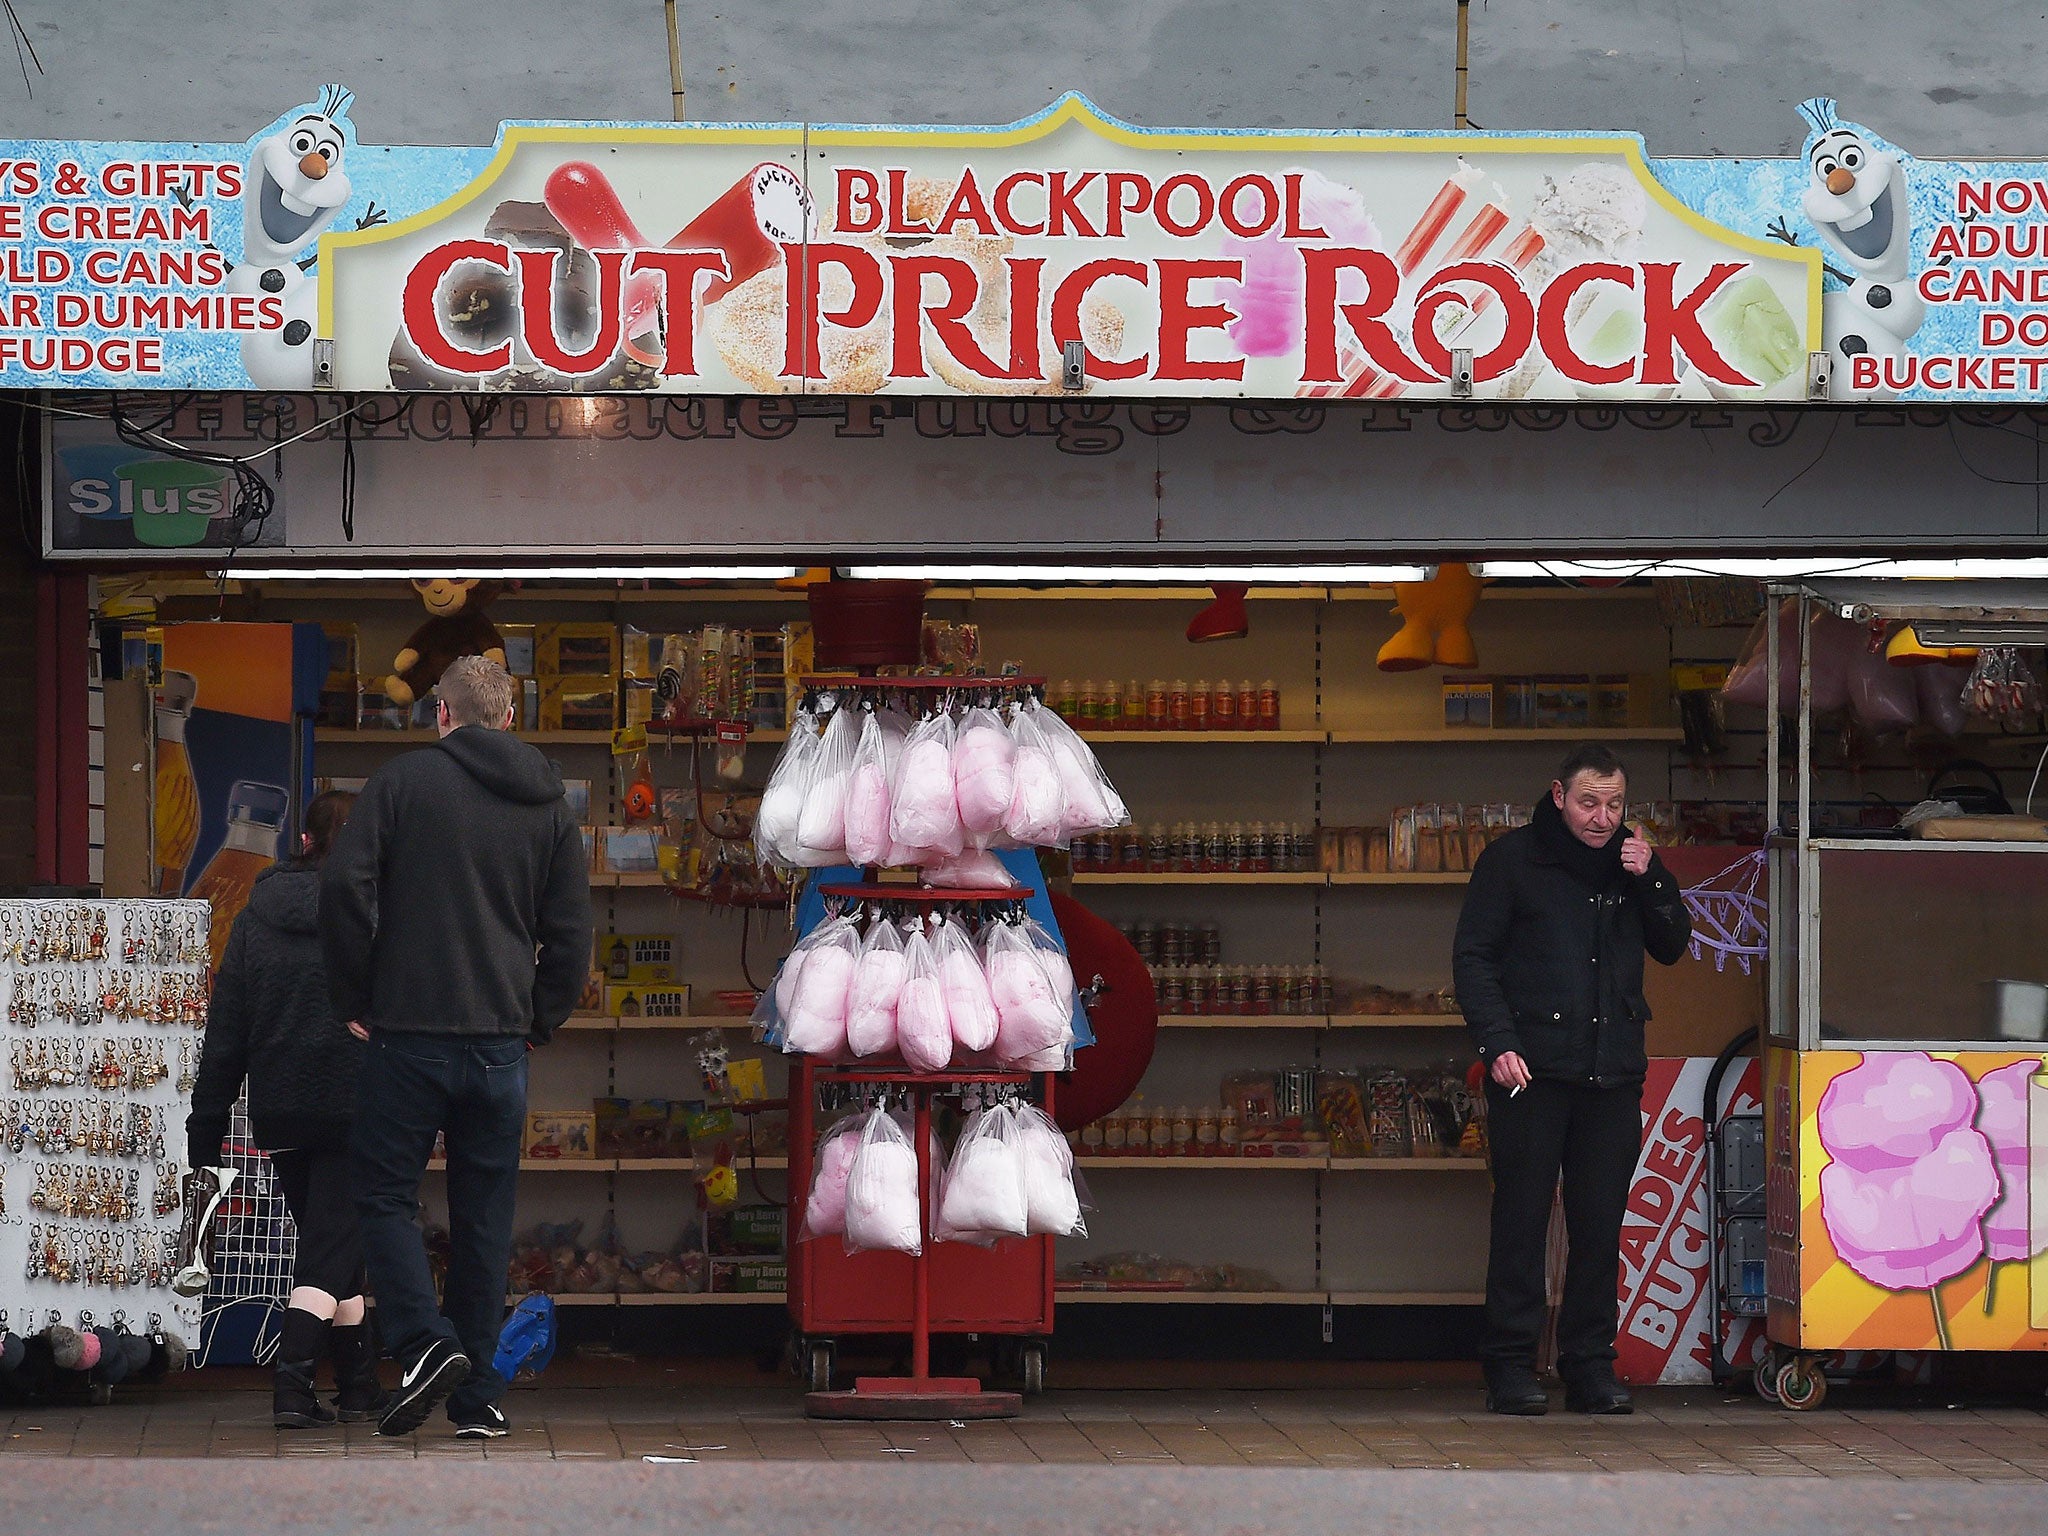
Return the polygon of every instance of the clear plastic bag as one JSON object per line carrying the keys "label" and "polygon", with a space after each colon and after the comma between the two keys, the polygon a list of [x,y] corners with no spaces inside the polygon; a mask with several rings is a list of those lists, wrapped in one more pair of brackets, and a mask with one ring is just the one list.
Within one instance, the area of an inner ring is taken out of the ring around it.
{"label": "clear plastic bag", "polygon": [[785,1051],[836,1059],[846,1052],[849,1002],[862,937],[849,917],[839,916],[826,919],[793,950],[784,970],[795,964],[796,974],[785,997],[782,992],[782,977],[778,977],[778,1004],[783,1020],[782,1046]]}
{"label": "clear plastic bag", "polygon": [[871,920],[854,972],[847,1018],[847,1045],[854,1057],[870,1057],[895,1050],[898,1042],[898,1005],[907,978],[905,946],[896,925],[878,917]]}
{"label": "clear plastic bag", "polygon": [[994,1047],[998,1061],[1006,1065],[1038,1060],[1048,1053],[1072,1046],[1074,993],[1070,965],[1042,927],[1027,919],[1020,921],[999,920],[990,924],[982,936],[984,965],[999,1023]]}
{"label": "clear plastic bag", "polygon": [[1071,1148],[1053,1120],[1042,1109],[1026,1104],[1015,1108],[1015,1136],[1023,1177],[1029,1233],[1041,1235],[1084,1237],[1088,1234],[1080,1212],[1092,1205],[1078,1179]]}
{"label": "clear plastic bag", "polygon": [[880,712],[869,712],[864,719],[848,779],[844,807],[844,848],[849,861],[860,866],[886,864],[893,844],[890,834],[890,768],[885,729]]}
{"label": "clear plastic bag", "polygon": [[1029,706],[1047,742],[1060,775],[1063,799],[1061,844],[1077,833],[1108,830],[1130,824],[1130,813],[1087,744],[1055,713],[1036,704]]}
{"label": "clear plastic bag", "polygon": [[897,1042],[902,1059],[913,1071],[940,1072],[950,1065],[954,1042],[937,955],[929,938],[921,930],[911,933],[905,945],[905,978],[897,1010]]}
{"label": "clear plastic bag", "polygon": [[1003,821],[1004,834],[1021,846],[1051,847],[1063,843],[1065,796],[1055,755],[1038,724],[1036,708],[1020,706],[1009,725],[1013,744],[1012,796]]}
{"label": "clear plastic bag", "polygon": [[917,851],[922,862],[958,854],[963,846],[963,831],[960,822],[951,761],[954,731],[950,716],[941,712],[915,726],[905,743],[891,788],[891,837],[900,849]]}
{"label": "clear plastic bag", "polygon": [[808,711],[799,711],[789,733],[788,740],[767,781],[755,823],[755,846],[761,863],[794,864],[804,803],[804,787],[809,776],[811,764],[821,744],[814,715]]}
{"label": "clear plastic bag", "polygon": [[843,1236],[847,1253],[882,1249],[919,1255],[923,1248],[917,1158],[911,1137],[889,1113],[879,1109],[868,1114],[860,1132],[860,1144],[852,1161],[847,1182]]}
{"label": "clear plastic bag", "polygon": [[849,780],[862,733],[860,711],[842,705],[832,713],[810,767],[796,839],[801,849],[816,855],[831,855],[835,862],[846,850],[845,814]]}
{"label": "clear plastic bag", "polygon": [[844,1234],[849,1180],[860,1145],[864,1121],[860,1115],[849,1115],[823,1132],[816,1149],[812,1181],[796,1240]]}
{"label": "clear plastic bag", "polygon": [[1028,1230],[1024,1171],[1013,1114],[1000,1104],[969,1115],[950,1159],[937,1207],[948,1229],[961,1232],[1014,1236],[1025,1236]]}
{"label": "clear plastic bag", "polygon": [[969,709],[958,727],[952,757],[956,803],[961,824],[968,841],[975,847],[985,847],[1001,832],[1014,793],[1014,742],[999,716],[987,707]]}
{"label": "clear plastic bag", "polygon": [[983,1053],[994,1047],[1000,1023],[979,952],[958,924],[941,916],[934,923],[931,942],[939,963],[939,974],[948,1022],[956,1045],[971,1053]]}
{"label": "clear plastic bag", "polygon": [[927,865],[922,870],[921,883],[929,888],[948,889],[995,890],[1016,889],[1021,884],[994,853],[983,849],[967,849],[957,856]]}

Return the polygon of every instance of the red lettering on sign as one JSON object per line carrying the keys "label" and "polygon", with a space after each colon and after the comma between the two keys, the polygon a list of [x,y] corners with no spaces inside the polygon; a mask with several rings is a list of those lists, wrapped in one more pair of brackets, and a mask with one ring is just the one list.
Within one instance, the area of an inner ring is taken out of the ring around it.
{"label": "red lettering on sign", "polygon": [[1246,363],[1242,357],[1218,361],[1195,361],[1188,356],[1190,333],[1201,330],[1221,330],[1238,318],[1236,311],[1221,303],[1198,305],[1191,302],[1190,289],[1194,282],[1221,278],[1242,280],[1242,261],[1161,259],[1158,263],[1160,312],[1159,329],[1159,362],[1153,377],[1161,381],[1178,380],[1241,381]]}
{"label": "red lettering on sign", "polygon": [[1705,333],[1698,318],[1700,308],[1733,277],[1749,268],[1747,262],[1714,262],[1705,278],[1681,298],[1674,292],[1679,263],[1642,263],[1645,310],[1644,363],[1641,382],[1647,385],[1670,385],[1678,382],[1677,354],[1682,353],[1706,378],[1735,387],[1755,387],[1756,382],[1728,363]]}
{"label": "red lettering on sign", "polygon": [[436,301],[439,285],[460,262],[478,261],[511,273],[509,247],[502,241],[465,239],[445,243],[430,250],[409,272],[402,294],[401,307],[405,330],[424,359],[434,367],[457,374],[478,375],[501,371],[512,363],[512,345],[509,339],[482,351],[469,349],[450,337],[442,327]]}
{"label": "red lettering on sign", "polygon": [[[1340,311],[1358,344],[1381,372],[1419,385],[1436,381],[1403,352],[1384,317],[1399,296],[1400,275],[1391,258],[1383,252],[1341,247],[1304,249],[1306,326],[1303,377],[1306,382],[1339,382],[1340,376],[1336,319]],[[1367,278],[1367,298],[1357,303],[1339,303],[1340,279],[1344,272],[1358,272]]]}

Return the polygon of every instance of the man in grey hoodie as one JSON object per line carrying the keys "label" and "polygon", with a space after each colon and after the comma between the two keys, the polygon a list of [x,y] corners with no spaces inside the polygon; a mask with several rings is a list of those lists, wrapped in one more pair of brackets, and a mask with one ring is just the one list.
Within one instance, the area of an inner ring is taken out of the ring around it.
{"label": "man in grey hoodie", "polygon": [[[381,1435],[412,1433],[445,1397],[459,1436],[489,1438],[505,1434],[504,1378],[491,1366],[503,1317],[516,1182],[526,1110],[527,1054],[569,1017],[587,976],[593,944],[588,869],[581,833],[551,762],[511,734],[516,686],[503,668],[483,657],[452,662],[436,687],[439,743],[398,757],[369,780],[321,872],[323,954],[337,1013],[368,1044],[351,1135],[351,1155],[367,1265],[381,1332],[401,1366],[401,1380],[377,1427]],[[446,1139],[451,1254],[439,1308],[416,1215],[419,1187],[438,1133]]]}

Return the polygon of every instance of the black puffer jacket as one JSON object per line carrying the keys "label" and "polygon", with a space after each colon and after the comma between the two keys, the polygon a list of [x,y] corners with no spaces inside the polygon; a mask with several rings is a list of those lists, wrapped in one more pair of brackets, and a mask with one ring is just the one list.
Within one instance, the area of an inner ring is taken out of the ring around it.
{"label": "black puffer jacket", "polygon": [[1644,953],[1667,965],[1682,957],[1691,937],[1690,917],[1675,880],[1654,853],[1646,873],[1633,877],[1619,866],[1619,849],[1627,828],[1618,829],[1604,859],[1577,853],[1558,840],[1571,838],[1554,803],[1540,800],[1534,823],[1503,836],[1476,860],[1454,943],[1454,982],[1457,999],[1483,1060],[1518,1052],[1535,1077],[1617,1085],[1643,1079],[1647,1068],[1643,1026],[1651,1015],[1642,993]]}
{"label": "black puffer jacket", "polygon": [[341,1149],[346,1143],[362,1046],[334,1014],[323,969],[318,926],[319,872],[309,864],[283,864],[266,871],[254,884],[247,907],[235,921],[216,982],[187,1128],[191,1165],[215,1164],[246,1076],[253,1137],[262,1148]]}
{"label": "black puffer jacket", "polygon": [[321,927],[328,975],[336,1010],[375,1029],[468,1036],[523,1036],[542,1044],[572,1012],[588,977],[594,939],[587,854],[556,768],[534,747],[503,731],[465,725],[431,747],[401,754],[368,780],[321,871]]}

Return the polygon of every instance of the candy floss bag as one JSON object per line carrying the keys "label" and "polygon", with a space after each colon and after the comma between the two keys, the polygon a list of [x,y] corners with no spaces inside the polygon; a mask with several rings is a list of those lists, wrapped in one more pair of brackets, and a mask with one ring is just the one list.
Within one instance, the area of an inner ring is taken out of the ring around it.
{"label": "candy floss bag", "polygon": [[967,841],[976,848],[986,848],[1002,831],[1014,792],[1014,742],[996,712],[985,706],[969,710],[959,725],[952,755],[956,803]]}
{"label": "candy floss bag", "polygon": [[1002,827],[1007,836],[1021,846],[1051,847],[1063,842],[1065,795],[1054,752],[1037,722],[1037,708],[1020,706],[1014,713],[1010,728],[1013,746],[1012,794]]}
{"label": "candy floss bag", "polygon": [[905,945],[905,977],[897,1009],[897,1044],[903,1060],[913,1071],[943,1072],[951,1062],[954,1038],[949,1020],[938,956],[922,928],[911,933]]}
{"label": "candy floss bag", "polygon": [[1050,748],[1060,776],[1063,799],[1061,843],[1077,832],[1107,830],[1130,824],[1130,813],[1087,744],[1054,712],[1034,703],[1031,711]]}
{"label": "candy floss bag", "polygon": [[916,1153],[910,1137],[888,1113],[877,1108],[866,1117],[848,1176],[843,1234],[847,1253],[884,1249],[916,1255],[923,1251]]}
{"label": "candy floss bag", "polygon": [[849,861],[859,866],[887,864],[892,844],[890,836],[890,754],[881,711],[869,711],[863,721],[849,776],[844,806],[844,848]]}
{"label": "candy floss bag", "polygon": [[[1042,927],[1027,918],[1020,921],[1007,919],[989,923],[983,934],[983,961],[999,1023],[994,1047],[998,1061],[1005,1065],[1028,1065],[1033,1070],[1064,1070],[1069,1063],[1073,1034],[1074,990],[1070,965]],[[1057,1062],[1047,1063],[1044,1058],[1057,1054]]]}
{"label": "candy floss bag", "polygon": [[800,850],[837,862],[846,849],[845,815],[849,781],[862,730],[859,710],[843,704],[833,711],[812,761],[799,822],[797,840]]}
{"label": "candy floss bag", "polygon": [[776,1005],[783,1023],[782,1046],[785,1051],[836,1059],[846,1052],[849,1000],[862,940],[852,920],[844,915],[825,919],[791,953],[776,981]]}
{"label": "candy floss bag", "polygon": [[948,1230],[1006,1236],[1024,1236],[1028,1230],[1023,1163],[1019,1154],[1014,1117],[1001,1105],[979,1110],[968,1117],[954,1150],[937,1206]]}
{"label": "candy floss bag", "polygon": [[891,838],[899,848],[944,857],[956,856],[964,846],[952,770],[953,722],[943,709],[912,729],[899,758],[893,783],[890,826]]}
{"label": "candy floss bag", "polygon": [[906,979],[906,959],[904,942],[896,924],[878,915],[871,919],[854,971],[847,1020],[847,1043],[854,1057],[869,1057],[893,1051],[898,1045],[898,1007]]}
{"label": "candy floss bag", "polygon": [[969,1053],[984,1053],[994,1046],[1000,1025],[981,957],[957,921],[941,916],[934,921],[931,942],[937,962],[946,1011],[954,1043]]}
{"label": "candy floss bag", "polygon": [[1072,1149],[1052,1119],[1041,1108],[1026,1104],[1015,1108],[1015,1135],[1022,1169],[1029,1233],[1040,1235],[1084,1237],[1088,1234],[1080,1212],[1093,1206],[1075,1171]]}
{"label": "candy floss bag", "polygon": [[815,717],[808,709],[798,712],[785,746],[766,783],[755,825],[755,845],[760,862],[790,865],[797,863],[798,833],[804,806],[804,788],[809,775],[811,762],[821,744]]}
{"label": "candy floss bag", "polygon": [[797,1241],[844,1233],[849,1181],[865,1124],[862,1115],[852,1113],[825,1130],[817,1146],[811,1186],[797,1234]]}

